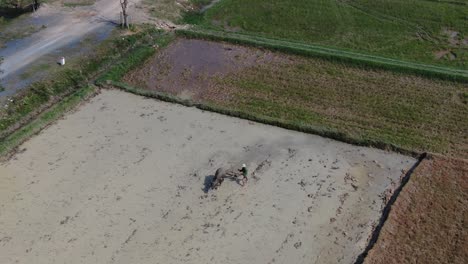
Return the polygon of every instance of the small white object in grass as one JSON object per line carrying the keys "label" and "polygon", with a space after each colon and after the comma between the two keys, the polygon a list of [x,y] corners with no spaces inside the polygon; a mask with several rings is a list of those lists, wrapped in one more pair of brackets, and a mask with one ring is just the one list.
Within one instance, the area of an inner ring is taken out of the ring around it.
{"label": "small white object in grass", "polygon": [[63,57],[61,57],[58,62],[59,65],[64,66],[65,64],[65,58]]}

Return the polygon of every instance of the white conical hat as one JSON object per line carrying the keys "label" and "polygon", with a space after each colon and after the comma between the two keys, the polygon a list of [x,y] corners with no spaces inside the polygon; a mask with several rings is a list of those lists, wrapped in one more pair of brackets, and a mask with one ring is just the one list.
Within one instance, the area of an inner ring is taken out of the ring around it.
{"label": "white conical hat", "polygon": [[242,168],[243,166],[245,169],[246,165],[247,164],[242,164]]}

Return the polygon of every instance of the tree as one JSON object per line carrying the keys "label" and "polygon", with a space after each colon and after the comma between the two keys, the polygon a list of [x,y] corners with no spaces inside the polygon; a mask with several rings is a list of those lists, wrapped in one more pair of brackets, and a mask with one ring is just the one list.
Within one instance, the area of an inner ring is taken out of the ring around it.
{"label": "tree", "polygon": [[128,0],[120,0],[120,2],[122,9],[122,14],[121,12],[122,18],[122,27],[130,28],[129,27],[128,14],[127,10],[128,6]]}
{"label": "tree", "polygon": [[0,8],[10,8],[17,7],[17,2],[19,1],[13,0],[0,0]]}
{"label": "tree", "polygon": [[23,5],[23,1],[21,0],[0,0],[0,7],[3,8],[11,8],[22,9]]}
{"label": "tree", "polygon": [[39,9],[39,3],[40,5],[39,1],[41,0],[33,0],[32,6],[33,8],[34,13],[37,9],[38,7]]}
{"label": "tree", "polygon": [[11,9],[23,9],[27,7],[31,7],[33,11],[37,10],[42,0],[0,0],[0,8]]}

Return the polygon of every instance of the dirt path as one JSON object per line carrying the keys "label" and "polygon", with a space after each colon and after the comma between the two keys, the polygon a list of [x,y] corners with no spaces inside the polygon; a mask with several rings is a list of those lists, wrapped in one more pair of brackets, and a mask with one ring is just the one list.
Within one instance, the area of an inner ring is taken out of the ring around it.
{"label": "dirt path", "polygon": [[[412,166],[414,159],[393,153],[350,145],[311,135],[304,134],[144,98],[118,91],[106,91],[21,146],[18,154],[0,167],[0,263],[233,263],[352,263],[365,247],[373,225],[379,219],[384,191],[398,181],[402,170]],[[205,185],[219,166],[237,167],[245,162],[253,175],[245,188],[227,179],[216,192],[204,193]]]}
{"label": "dirt path", "polygon": [[[58,17],[47,24],[46,28],[28,37],[26,42],[21,45],[15,46],[12,51],[4,55],[4,60],[0,67],[4,72],[1,78],[7,78],[19,70],[35,61],[39,58],[52,52],[60,49],[83,38],[87,35],[97,31],[101,28],[113,24],[118,23],[120,8],[119,1],[111,0],[99,0],[92,6],[87,7],[65,8],[45,5],[40,8],[38,12],[31,15],[36,17],[40,20],[47,20],[48,17]],[[132,6],[140,0],[131,1]],[[68,54],[61,54],[66,57]]]}

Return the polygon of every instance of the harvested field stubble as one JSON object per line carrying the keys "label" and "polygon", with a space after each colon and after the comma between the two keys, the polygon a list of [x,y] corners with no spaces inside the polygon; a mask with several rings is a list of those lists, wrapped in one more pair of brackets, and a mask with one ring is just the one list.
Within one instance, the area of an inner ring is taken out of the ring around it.
{"label": "harvested field stubble", "polygon": [[423,263],[441,264],[446,263],[460,264],[465,263],[468,258],[468,160],[449,159],[437,156],[430,156],[422,162],[411,176],[411,179],[403,189],[392,208],[389,216],[382,229],[378,240],[369,253],[364,263],[369,264],[386,263],[390,264]]}
{"label": "harvested field stubble", "polygon": [[417,151],[427,151],[466,156],[468,141],[464,133],[468,128],[468,106],[461,96],[468,92],[466,84],[428,79],[411,75],[394,73],[386,71],[363,69],[323,60],[286,55],[258,49],[253,49],[229,44],[190,39],[179,39],[140,68],[126,75],[123,80],[131,85],[147,89],[169,93],[183,98],[218,106],[259,116],[272,118],[301,125],[311,125],[342,132],[347,136],[361,142],[377,141]]}

